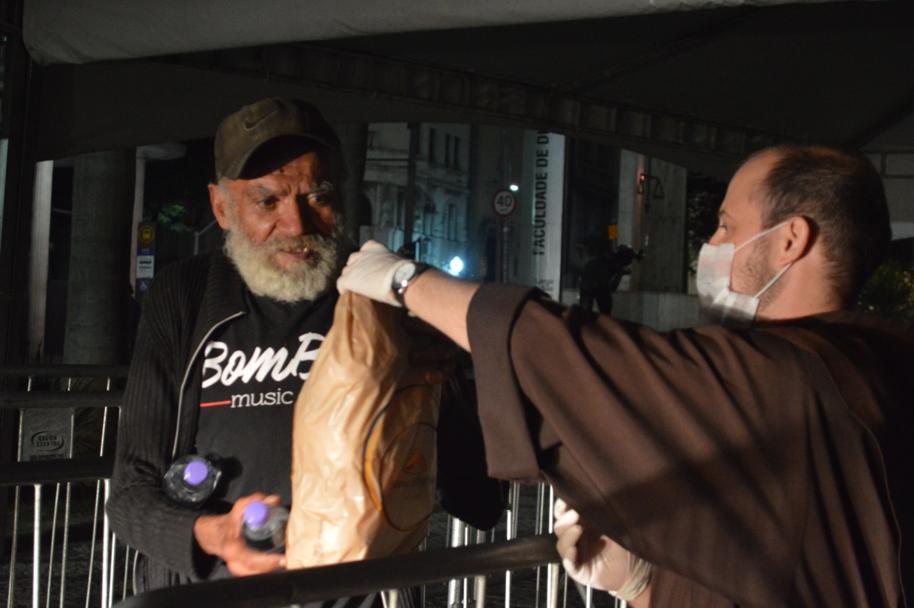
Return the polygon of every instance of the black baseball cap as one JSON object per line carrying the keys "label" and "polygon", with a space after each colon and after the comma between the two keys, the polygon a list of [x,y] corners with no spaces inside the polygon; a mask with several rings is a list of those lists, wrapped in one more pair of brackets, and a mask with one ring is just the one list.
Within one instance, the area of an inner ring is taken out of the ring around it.
{"label": "black baseball cap", "polygon": [[280,138],[302,138],[332,149],[339,149],[339,143],[336,133],[316,107],[301,100],[274,97],[262,100],[243,107],[223,120],[216,131],[214,149],[216,178],[237,179],[256,150],[268,142]]}

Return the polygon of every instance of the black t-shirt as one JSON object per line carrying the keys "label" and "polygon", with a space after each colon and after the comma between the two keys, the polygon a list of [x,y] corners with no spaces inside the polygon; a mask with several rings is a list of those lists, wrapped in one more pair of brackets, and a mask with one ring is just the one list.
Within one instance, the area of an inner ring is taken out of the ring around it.
{"label": "black t-shirt", "polygon": [[280,495],[286,505],[291,503],[290,468],[293,406],[332,322],[334,308],[338,297],[335,291],[312,301],[288,304],[246,292],[245,297],[250,311],[214,334],[206,344],[203,352],[202,387],[196,443],[197,453],[217,455],[223,462],[223,479],[215,495],[228,503],[256,491]]}

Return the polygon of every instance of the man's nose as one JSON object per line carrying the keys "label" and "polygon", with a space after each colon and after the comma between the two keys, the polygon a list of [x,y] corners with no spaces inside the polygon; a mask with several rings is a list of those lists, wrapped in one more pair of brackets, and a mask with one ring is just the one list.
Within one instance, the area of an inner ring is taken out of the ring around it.
{"label": "man's nose", "polygon": [[725,241],[725,236],[724,232],[721,228],[717,228],[708,240],[708,244],[713,245],[719,245]]}
{"label": "man's nose", "polygon": [[314,225],[310,215],[307,203],[303,203],[295,197],[290,196],[283,199],[281,203],[279,217],[277,223],[278,230],[283,234],[289,236],[298,236],[312,232],[314,229]]}

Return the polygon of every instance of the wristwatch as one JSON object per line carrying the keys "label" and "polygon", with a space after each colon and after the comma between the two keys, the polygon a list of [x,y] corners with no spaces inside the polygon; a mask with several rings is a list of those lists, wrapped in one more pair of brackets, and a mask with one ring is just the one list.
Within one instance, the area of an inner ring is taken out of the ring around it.
{"label": "wristwatch", "polygon": [[399,266],[394,273],[392,281],[391,289],[397,301],[405,308],[404,294],[409,285],[422,273],[432,267],[422,262],[408,261]]}

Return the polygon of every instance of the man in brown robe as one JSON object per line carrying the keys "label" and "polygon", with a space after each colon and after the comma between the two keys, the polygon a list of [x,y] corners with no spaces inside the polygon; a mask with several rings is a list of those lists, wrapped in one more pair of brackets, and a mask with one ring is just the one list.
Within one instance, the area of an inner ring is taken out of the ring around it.
{"label": "man in brown robe", "polygon": [[879,175],[864,157],[820,146],[781,146],[753,155],[735,174],[719,213],[720,226],[700,256],[698,284],[704,308],[725,323],[665,333],[557,304],[530,288],[465,283],[398,258],[372,242],[352,257],[337,286],[406,307],[472,352],[477,374],[480,413],[491,475],[513,479],[546,478],[592,533],[605,535],[655,566],[649,598],[651,606],[907,606],[914,594],[914,486],[907,446],[914,429],[910,395],[914,394],[914,331],[851,311],[860,287],[885,254],[890,236],[887,206]]}

